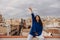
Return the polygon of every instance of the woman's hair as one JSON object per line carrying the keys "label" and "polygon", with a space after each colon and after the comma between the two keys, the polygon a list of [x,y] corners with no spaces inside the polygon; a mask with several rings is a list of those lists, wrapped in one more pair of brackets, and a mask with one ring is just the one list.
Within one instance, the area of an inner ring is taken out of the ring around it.
{"label": "woman's hair", "polygon": [[37,16],[39,17],[39,22],[41,25],[42,27],[43,25],[41,19],[39,15],[36,15],[35,17],[35,21]]}

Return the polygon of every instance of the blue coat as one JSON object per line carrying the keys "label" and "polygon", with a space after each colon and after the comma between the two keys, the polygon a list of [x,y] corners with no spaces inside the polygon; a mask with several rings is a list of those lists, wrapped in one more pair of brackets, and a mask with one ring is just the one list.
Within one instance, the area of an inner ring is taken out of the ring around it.
{"label": "blue coat", "polygon": [[[35,37],[36,36],[37,36],[41,35],[43,29],[42,25],[38,22],[36,22],[34,14],[32,12],[31,16],[32,14],[32,26],[30,32],[31,35]],[[35,33],[35,32],[39,34],[37,35]]]}

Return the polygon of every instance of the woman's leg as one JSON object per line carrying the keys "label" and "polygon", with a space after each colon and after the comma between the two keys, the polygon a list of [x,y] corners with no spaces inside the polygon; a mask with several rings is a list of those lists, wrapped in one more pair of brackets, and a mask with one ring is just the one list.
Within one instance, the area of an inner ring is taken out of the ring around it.
{"label": "woman's leg", "polygon": [[32,40],[33,36],[29,34],[27,40]]}
{"label": "woman's leg", "polygon": [[40,36],[37,36],[38,40],[44,40],[44,37],[42,33]]}

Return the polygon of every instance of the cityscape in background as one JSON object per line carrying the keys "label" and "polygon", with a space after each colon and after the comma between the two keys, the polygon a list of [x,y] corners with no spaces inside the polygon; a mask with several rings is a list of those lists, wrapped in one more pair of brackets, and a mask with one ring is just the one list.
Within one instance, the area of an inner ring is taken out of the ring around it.
{"label": "cityscape in background", "polygon": [[[3,14],[0,14],[0,36],[28,36],[28,34],[32,25],[32,21],[31,17],[25,18],[27,19],[22,18],[16,19],[8,19],[4,20],[6,19],[1,15]],[[41,17],[41,18],[43,25],[43,32],[44,36],[60,36],[60,17],[55,18],[57,17],[48,16],[44,16],[46,17]],[[21,26],[22,24],[22,27],[21,32],[19,32]]]}

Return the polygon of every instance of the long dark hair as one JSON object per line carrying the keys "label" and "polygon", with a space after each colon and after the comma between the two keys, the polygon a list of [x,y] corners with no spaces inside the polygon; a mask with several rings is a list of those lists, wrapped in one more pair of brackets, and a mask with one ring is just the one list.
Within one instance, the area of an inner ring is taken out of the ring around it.
{"label": "long dark hair", "polygon": [[39,17],[39,22],[42,27],[43,27],[43,24],[39,15],[36,15],[35,17],[35,21],[37,16]]}

